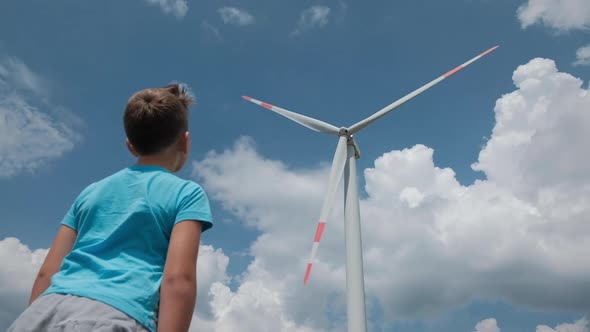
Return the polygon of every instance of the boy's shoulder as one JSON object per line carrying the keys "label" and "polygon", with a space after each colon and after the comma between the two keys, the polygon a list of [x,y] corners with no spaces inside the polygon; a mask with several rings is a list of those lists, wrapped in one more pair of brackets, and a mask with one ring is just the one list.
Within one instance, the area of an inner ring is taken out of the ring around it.
{"label": "boy's shoulder", "polygon": [[181,195],[197,192],[203,192],[201,185],[190,179],[184,179],[160,167],[140,167],[132,166],[120,170],[97,181],[90,184],[81,192],[81,196],[85,196],[92,192],[99,191],[111,191],[143,183],[153,189],[160,190],[168,194],[175,192]]}
{"label": "boy's shoulder", "polygon": [[112,177],[130,177],[136,179],[137,174],[138,172],[143,181],[150,181],[153,185],[157,185],[167,187],[170,189],[176,189],[182,191],[199,191],[203,189],[198,183],[190,179],[183,178],[159,166],[130,166],[102,180],[105,181]]}

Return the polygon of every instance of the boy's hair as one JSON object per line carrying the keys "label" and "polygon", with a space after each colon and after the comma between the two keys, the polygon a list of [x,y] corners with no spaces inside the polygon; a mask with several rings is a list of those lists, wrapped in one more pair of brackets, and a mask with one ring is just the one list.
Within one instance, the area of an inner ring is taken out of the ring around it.
{"label": "boy's hair", "polygon": [[174,143],[179,137],[183,133],[188,129],[188,106],[192,103],[192,98],[185,88],[177,84],[173,84],[160,88],[153,88],[141,90],[133,95],[129,100],[126,107],[124,115],[124,125],[126,134],[128,139],[138,154],[142,155],[148,155],[160,152]]}

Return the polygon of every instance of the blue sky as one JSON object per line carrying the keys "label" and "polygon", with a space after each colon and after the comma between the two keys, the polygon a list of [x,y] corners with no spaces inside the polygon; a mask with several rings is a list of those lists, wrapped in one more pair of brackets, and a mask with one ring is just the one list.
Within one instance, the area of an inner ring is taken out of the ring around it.
{"label": "blue sky", "polygon": [[[344,1],[208,1],[196,2],[143,0],[84,3],[76,1],[44,2],[23,0],[0,2],[0,152],[0,212],[0,238],[13,237],[32,250],[48,248],[62,216],[78,193],[87,185],[135,162],[126,150],[121,119],[126,100],[135,91],[176,81],[187,83],[198,98],[190,119],[193,145],[190,164],[178,175],[197,179],[210,194],[217,225],[203,236],[211,261],[222,264],[200,290],[197,320],[210,329],[225,331],[238,321],[240,307],[228,304],[230,319],[220,314],[219,299],[238,298],[255,280],[266,280],[263,290],[278,293],[286,324],[313,330],[338,330],[342,323],[342,285],[318,294],[322,299],[294,296],[278,281],[301,276],[300,262],[278,268],[281,256],[264,256],[274,247],[265,242],[266,236],[291,238],[296,231],[304,241],[294,240],[292,255],[306,260],[324,187],[326,169],[336,144],[335,138],[317,134],[239,98],[246,95],[341,126],[350,125],[492,46],[502,47],[357,134],[362,153],[358,170],[374,169],[375,179],[359,174],[366,208],[383,204],[382,194],[404,202],[404,188],[390,193],[386,178],[396,185],[404,178],[421,193],[409,220],[423,221],[419,214],[441,215],[421,201],[431,196],[448,199],[443,192],[480,190],[477,183],[492,186],[521,204],[539,210],[539,222],[557,227],[571,220],[580,235],[570,250],[547,251],[547,259],[516,276],[507,276],[513,264],[528,263],[509,260],[511,246],[500,264],[491,263],[489,276],[510,280],[534,271],[556,275],[555,284],[557,294],[588,294],[588,288],[567,288],[568,281],[575,286],[590,262],[580,257],[590,242],[587,225],[589,208],[582,200],[575,216],[543,214],[543,205],[549,203],[531,193],[548,193],[553,211],[575,211],[569,198],[587,195],[590,178],[582,172],[589,159],[577,148],[588,131],[588,98],[575,93],[551,94],[558,87],[570,88],[575,77],[584,81],[580,91],[587,91],[590,56],[589,46],[590,6],[581,1],[431,1],[373,1],[369,3]],[[427,291],[417,293],[427,297],[412,310],[394,299],[405,282],[384,283],[389,296],[380,296],[377,281],[368,283],[372,329],[387,331],[472,331],[480,320],[494,317],[502,331],[533,331],[542,324],[552,327],[581,319],[588,310],[588,301],[536,300],[503,286],[481,283],[491,291],[451,290],[453,300],[446,301]],[[552,142],[563,142],[573,148],[557,148],[543,140],[530,139],[535,145],[522,151],[496,147],[513,131],[501,137],[510,114],[532,114],[544,104],[550,115],[571,109],[565,125],[551,128],[533,121],[513,126],[523,133],[546,130]],[[427,177],[420,172],[397,173],[397,166],[411,167],[421,157],[436,181],[439,169],[452,168],[456,182],[429,192],[410,180]],[[391,233],[391,241],[371,243],[370,229],[364,247],[387,248],[393,256],[396,228],[381,231]],[[342,264],[329,248],[323,254],[328,279]],[[318,200],[305,205],[297,184],[305,182]],[[550,264],[576,259],[582,268],[563,271]],[[548,88],[529,92],[524,82],[533,77]],[[326,246],[336,252],[343,241],[336,230]],[[514,92],[521,93],[525,106],[502,96]],[[304,320],[308,303],[317,303],[317,313]],[[508,222],[520,227],[516,212],[507,209]],[[279,196],[294,200],[275,204],[260,201]],[[368,267],[367,273],[381,274],[391,270]],[[423,279],[429,287],[445,278]],[[341,212],[335,211],[333,224],[341,224]],[[470,220],[485,222],[486,216],[473,214]],[[463,270],[459,253],[452,262]],[[555,155],[567,165],[553,165]],[[396,218],[392,211],[376,218]],[[437,260],[425,254],[424,265]],[[438,228],[448,224],[434,216]],[[380,178],[383,165],[393,166]],[[289,220],[279,220],[290,207]],[[283,222],[291,224],[283,232],[278,227]],[[539,57],[555,63],[529,61]],[[398,264],[393,271],[412,269]],[[441,289],[461,286],[442,283]],[[294,187],[284,187],[292,176]],[[261,310],[260,317],[275,311]],[[538,180],[546,175],[553,182]],[[375,226],[366,222],[362,230]],[[545,241],[531,235],[531,241]],[[477,161],[480,171],[471,168]]]}

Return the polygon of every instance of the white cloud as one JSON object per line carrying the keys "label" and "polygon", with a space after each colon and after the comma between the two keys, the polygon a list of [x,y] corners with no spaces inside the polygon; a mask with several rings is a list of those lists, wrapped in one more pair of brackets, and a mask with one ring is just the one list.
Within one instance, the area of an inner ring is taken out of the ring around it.
{"label": "white cloud", "polygon": [[144,0],[151,4],[157,5],[161,8],[163,12],[167,14],[171,14],[177,17],[177,18],[181,18],[185,16],[188,10],[188,2],[185,0]]}
{"label": "white cloud", "polygon": [[[74,128],[82,121],[62,107],[50,105],[48,101],[49,92],[45,80],[31,70],[19,59],[12,57],[0,58],[0,178],[7,177],[23,172],[33,172],[50,161],[59,157],[71,150],[80,139],[80,135]],[[49,108],[51,113],[39,111],[39,108]]]}
{"label": "white cloud", "polygon": [[[590,138],[590,97],[581,80],[559,71],[552,60],[535,59],[515,70],[513,78],[517,90],[501,97],[495,105],[496,123],[490,138],[473,167],[485,173],[488,178],[465,187],[457,181],[453,170],[437,168],[433,161],[433,150],[423,145],[384,154],[375,161],[374,167],[364,170],[367,198],[361,201],[366,290],[369,301],[376,300],[387,318],[424,318],[479,299],[501,300],[529,308],[584,310],[590,306],[590,264],[582,253],[590,251],[590,174],[590,160],[585,152]],[[296,170],[279,161],[266,159],[257,152],[251,139],[241,138],[233,148],[219,153],[213,152],[194,165],[194,173],[211,195],[240,220],[259,231],[260,235],[249,249],[255,260],[240,278],[240,286],[234,293],[223,287],[214,288],[211,300],[218,324],[243,324],[257,328],[247,317],[247,308],[239,303],[258,300],[257,318],[295,329],[341,330],[345,310],[344,251],[341,201],[337,203],[324,235],[310,285],[303,287],[302,279],[328,174],[327,167]],[[258,299],[253,293],[267,294]]]}
{"label": "white cloud", "polygon": [[41,77],[35,73],[21,60],[15,57],[2,57],[0,60],[0,84],[11,84],[15,88],[29,90],[38,95],[44,96],[48,95],[48,83]]}
{"label": "white cloud", "polygon": [[474,332],[499,332],[501,331],[497,324],[496,320],[492,318],[488,319],[483,320],[476,324]]}
{"label": "white cloud", "polygon": [[[590,327],[587,319],[585,317],[573,323],[564,323],[559,325],[554,329],[548,326],[544,325],[540,325],[536,327],[536,332],[590,332]],[[500,328],[498,327],[495,319],[491,318],[480,321],[476,326],[474,332],[501,332]]]}
{"label": "white cloud", "polygon": [[[285,314],[286,309],[282,301],[282,294],[289,291],[289,286],[285,283],[276,287],[268,287],[267,281],[276,282],[272,279],[259,276],[257,280],[249,279],[241,284],[237,291],[233,292],[226,286],[220,283],[213,284],[210,291],[212,298],[211,304],[215,319],[207,321],[204,325],[213,327],[210,331],[261,331],[309,332],[314,331],[307,327],[300,327]],[[195,324],[195,331],[206,330]]]}
{"label": "white cloud", "polygon": [[422,201],[424,197],[424,196],[419,190],[414,187],[409,187],[405,188],[400,192],[399,197],[400,201],[407,203],[409,207],[414,208],[419,206]]}
{"label": "white cloud", "polygon": [[24,171],[34,171],[44,165],[50,160],[60,157],[74,147],[74,143],[77,139],[77,134],[65,124],[47,114],[39,111],[17,95],[0,96],[0,177],[8,177]]}
{"label": "white cloud", "polygon": [[585,318],[583,318],[572,324],[566,323],[558,325],[555,329],[549,327],[545,325],[540,325],[536,327],[536,332],[590,332],[590,326],[588,320]]}
{"label": "white cloud", "polygon": [[529,0],[526,4],[521,5],[518,9],[517,14],[523,28],[525,28],[536,23],[541,23],[552,28],[559,30],[582,29],[588,29],[590,26],[590,2],[586,0]]}
{"label": "white cloud", "polygon": [[0,330],[4,331],[16,318],[24,309],[27,305],[32,285],[38,271],[46,255],[48,250],[43,249],[31,250],[17,239],[9,237],[0,241],[0,264],[2,268],[0,272]]}
{"label": "white cloud", "polygon": [[210,318],[212,313],[209,301],[209,293],[212,286],[214,283],[226,284],[230,279],[226,272],[229,261],[229,258],[225,255],[221,249],[216,249],[210,245],[200,245],[199,254],[197,262],[197,273],[198,277],[197,284],[197,300],[196,311],[200,317]]}
{"label": "white cloud", "polygon": [[[311,245],[310,235],[303,231],[306,221],[315,220],[315,215],[321,203],[322,184],[326,174],[326,169],[303,171],[304,176],[299,173],[290,172],[283,163],[262,158],[254,149],[251,140],[244,138],[237,142],[235,147],[220,154],[211,152],[205,160],[195,164],[195,171],[205,179],[204,184],[211,196],[222,202],[227,210],[232,211],[249,225],[258,229],[263,233],[251,246],[250,252],[255,258],[245,274],[240,277],[241,284],[237,291],[231,292],[221,287],[212,293],[212,306],[218,308],[216,324],[228,327],[218,331],[229,331],[237,324],[245,324],[243,330],[264,331],[264,322],[272,322],[274,330],[312,329],[304,321],[329,323],[325,317],[325,311],[316,309],[326,304],[325,300],[334,289],[333,284],[324,289],[321,281],[304,288],[302,281],[304,265]],[[238,180],[244,189],[229,190]],[[249,317],[257,317],[254,321],[241,321],[240,317]],[[244,303],[256,303],[249,311]],[[296,320],[299,325],[291,326]],[[264,183],[260,182],[261,177],[265,179]],[[322,271],[322,265],[316,272]],[[344,276],[340,273],[341,282]],[[330,235],[325,240],[330,241]]]}
{"label": "white cloud", "polygon": [[496,124],[493,130],[493,135],[479,155],[479,161],[473,165],[474,169],[483,171],[491,182],[509,190],[518,198],[534,205],[544,222],[535,227],[535,231],[556,232],[565,236],[575,236],[584,224],[583,219],[589,216],[590,196],[590,179],[587,171],[590,167],[590,159],[583,153],[587,148],[586,142],[590,141],[590,95],[588,90],[582,87],[584,82],[566,73],[559,72],[552,60],[537,58],[524,65],[517,68],[513,75],[513,81],[519,89],[502,97],[496,104]]}
{"label": "white cloud", "polygon": [[254,17],[245,10],[233,7],[223,7],[218,10],[219,14],[222,20],[225,24],[232,24],[238,26],[244,26],[249,25],[254,23]]}
{"label": "white cloud", "polygon": [[589,45],[579,48],[576,52],[576,60],[573,65],[590,65],[590,43]]}
{"label": "white cloud", "polygon": [[319,28],[325,26],[328,22],[328,18],[331,11],[329,7],[321,5],[314,5],[302,11],[298,21],[295,29],[292,33],[292,35],[297,35],[307,31],[314,28]]}
{"label": "white cloud", "polygon": [[206,21],[201,22],[201,28],[206,34],[206,36],[212,36],[217,40],[221,40],[222,36],[218,28]]}

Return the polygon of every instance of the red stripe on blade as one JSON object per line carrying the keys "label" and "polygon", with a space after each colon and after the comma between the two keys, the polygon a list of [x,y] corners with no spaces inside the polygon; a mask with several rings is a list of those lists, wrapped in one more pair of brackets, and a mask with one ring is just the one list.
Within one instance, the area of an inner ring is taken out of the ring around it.
{"label": "red stripe on blade", "polygon": [[248,101],[251,101],[253,99],[251,97],[247,96],[242,96],[242,98]]}
{"label": "red stripe on blade", "polygon": [[443,75],[446,79],[447,78],[452,75],[459,71],[459,70],[463,69],[463,66],[461,65],[457,67],[452,70],[451,70]]}
{"label": "red stripe on blade", "polygon": [[497,48],[499,47],[499,45],[491,48],[479,55],[480,57],[484,56],[493,51]]}
{"label": "red stripe on blade", "polygon": [[312,263],[308,263],[304,279],[304,284],[307,284],[308,281],[310,276],[312,265]]}
{"label": "red stripe on blade", "polygon": [[260,106],[261,104],[261,106],[270,110],[271,110],[273,106],[267,103],[263,102],[261,102]]}
{"label": "red stripe on blade", "polygon": [[314,242],[319,242],[322,236],[323,231],[326,223],[321,221],[320,221],[317,226],[316,233],[315,232]]}

